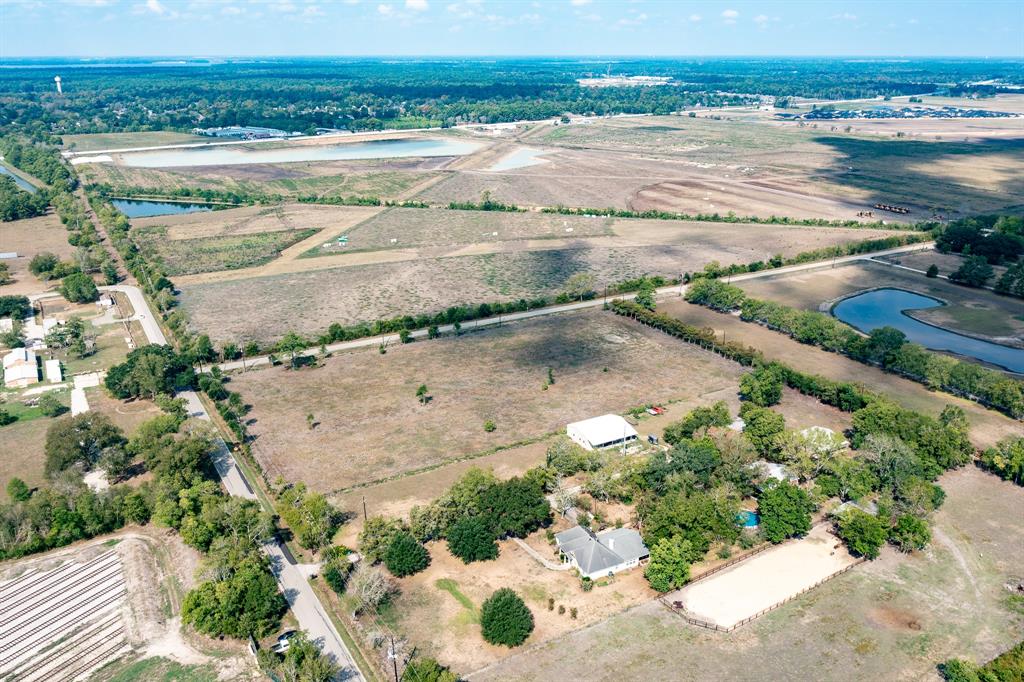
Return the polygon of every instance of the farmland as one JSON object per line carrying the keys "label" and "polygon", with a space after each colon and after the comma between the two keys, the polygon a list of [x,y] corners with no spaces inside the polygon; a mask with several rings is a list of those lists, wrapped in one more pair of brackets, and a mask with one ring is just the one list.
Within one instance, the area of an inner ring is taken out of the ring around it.
{"label": "farmland", "polygon": [[171,240],[167,239],[167,230],[156,227],[137,231],[133,235],[147,257],[163,264],[169,276],[259,266],[276,258],[282,250],[317,233],[316,229],[304,229],[282,232],[266,232],[244,235]]}
{"label": "farmland", "polygon": [[[1019,299],[997,295],[989,291],[961,286],[942,279],[930,279],[921,274],[879,264],[861,262],[853,265],[742,282],[740,286],[751,296],[779,302],[793,307],[816,310],[825,303],[868,288],[887,287],[909,290],[944,301],[947,305],[910,313],[915,318],[962,333],[1009,345],[1024,345],[1024,320],[1016,319],[1022,309]],[[951,269],[948,259],[957,257],[925,252],[907,257],[899,256],[900,263],[908,267],[925,269],[933,262],[943,262],[947,274]]]}
{"label": "farmland", "polygon": [[[335,246],[323,247],[331,231],[305,242],[324,257],[294,259],[298,245],[264,267],[178,278],[181,304],[193,329],[219,340],[239,337],[267,342],[291,330],[314,334],[334,322],[351,323],[402,314],[439,311],[457,303],[519,299],[558,293],[571,275],[584,271],[595,275],[597,289],[644,273],[678,277],[683,271],[699,269],[709,262],[743,263],[886,235],[882,230],[797,227],[621,219],[617,220],[518,213],[465,212],[436,209],[393,209],[360,225],[344,228],[353,249],[367,242],[372,250],[347,253]],[[222,300],[233,300],[231,315],[225,315]]]}
{"label": "farmland", "polygon": [[178,144],[194,144],[206,142],[210,142],[212,138],[168,131],[150,131],[148,132],[116,133],[100,133],[69,135],[62,136],[63,147],[67,150],[77,152],[89,152],[108,149],[127,149],[143,147]]}
{"label": "farmland", "polygon": [[[230,386],[252,404],[254,451],[269,476],[304,482],[317,490],[334,490],[399,474],[563,429],[567,422],[644,403],[699,396],[735,386],[740,370],[739,366],[597,310],[556,319],[539,319],[453,338],[390,348],[385,355],[368,351],[329,358],[320,369],[296,371],[274,368],[233,377]],[[414,395],[420,384],[426,384],[433,399],[424,406]],[[498,425],[493,433],[484,432],[483,423],[489,418]],[[543,390],[549,367],[556,383]],[[305,416],[311,413],[318,425],[309,429]]]}
{"label": "farmland", "polygon": [[16,252],[19,257],[2,261],[9,266],[14,281],[10,284],[0,286],[0,295],[19,295],[37,292],[46,287],[36,277],[29,272],[28,266],[33,256],[41,252],[50,252],[65,260],[70,259],[76,249],[68,244],[68,233],[55,213],[28,219],[0,223],[0,243],[3,251]]}
{"label": "farmland", "polygon": [[600,680],[617,679],[621,670],[652,681],[675,679],[682,668],[695,678],[751,679],[751,660],[758,660],[758,679],[929,679],[937,662],[956,655],[987,661],[1018,641],[1023,616],[1005,585],[1024,560],[1024,527],[1018,513],[1020,489],[972,468],[947,473],[940,481],[949,496],[936,516],[935,541],[929,550],[908,557],[886,548],[879,560],[864,564],[728,635],[689,627],[658,602],[650,602],[598,624],[509,657],[497,665],[468,676],[475,681],[511,679],[539,680],[573,674]]}

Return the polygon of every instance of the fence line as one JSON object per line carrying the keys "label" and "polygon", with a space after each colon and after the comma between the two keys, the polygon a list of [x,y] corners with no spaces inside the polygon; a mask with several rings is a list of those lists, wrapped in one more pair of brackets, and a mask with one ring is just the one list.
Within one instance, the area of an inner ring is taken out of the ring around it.
{"label": "fence line", "polygon": [[696,618],[687,614],[680,601],[670,602],[664,596],[659,600],[671,611],[692,625],[719,632],[729,633],[741,626],[746,624],[767,613],[780,607],[812,590],[835,577],[849,571],[865,560],[862,556],[853,563],[829,575],[824,578],[775,604],[764,609],[728,627],[724,627],[714,623]]}
{"label": "fence line", "polygon": [[746,560],[762,552],[777,546],[766,542],[759,547],[747,553],[734,558],[699,575],[691,580],[689,584],[700,581],[736,564]]}

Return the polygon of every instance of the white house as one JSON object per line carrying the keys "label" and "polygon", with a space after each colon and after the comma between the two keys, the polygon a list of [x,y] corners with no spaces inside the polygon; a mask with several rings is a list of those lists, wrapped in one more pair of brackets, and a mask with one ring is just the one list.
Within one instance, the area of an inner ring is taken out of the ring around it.
{"label": "white house", "polygon": [[36,355],[33,351],[25,348],[16,348],[3,357],[4,383],[7,388],[22,388],[38,382],[39,378],[38,365]]}
{"label": "white house", "polygon": [[638,432],[620,415],[610,414],[568,424],[566,428],[566,432],[569,438],[587,450],[591,450],[621,446],[638,440]]}
{"label": "white house", "polygon": [[554,535],[555,539],[563,563],[568,563],[578,570],[581,576],[594,580],[637,567],[641,561],[649,556],[649,551],[638,532],[627,528],[612,529],[596,534],[580,525]]}

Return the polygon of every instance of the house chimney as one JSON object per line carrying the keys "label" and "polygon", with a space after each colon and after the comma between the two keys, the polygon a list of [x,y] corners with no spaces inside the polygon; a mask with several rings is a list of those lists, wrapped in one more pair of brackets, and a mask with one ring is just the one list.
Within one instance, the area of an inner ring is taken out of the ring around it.
{"label": "house chimney", "polygon": [[614,551],[614,538],[610,538],[608,541],[608,548],[613,551]]}

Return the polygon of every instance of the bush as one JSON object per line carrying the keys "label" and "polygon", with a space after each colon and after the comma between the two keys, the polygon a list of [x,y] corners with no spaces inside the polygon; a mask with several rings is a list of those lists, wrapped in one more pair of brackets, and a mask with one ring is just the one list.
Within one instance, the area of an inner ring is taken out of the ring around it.
{"label": "bush", "polygon": [[48,392],[39,397],[38,406],[44,415],[50,417],[55,417],[60,415],[67,411],[68,409],[53,392]]}
{"label": "bush", "polygon": [[934,264],[931,264],[926,271],[926,277],[931,278],[937,278],[939,273],[938,267]]}
{"label": "bush", "polygon": [[928,545],[931,539],[930,529],[926,521],[909,514],[903,514],[898,519],[895,525],[889,530],[889,541],[903,552],[922,549]]}
{"label": "bush", "polygon": [[496,430],[496,425],[494,421],[489,419],[484,422],[483,428],[486,432],[490,433]]}
{"label": "bush", "polygon": [[670,538],[663,538],[657,541],[650,549],[650,559],[645,569],[645,576],[654,590],[664,593],[680,587],[688,581],[689,577],[690,565],[687,559],[690,548],[690,543],[677,535]]}
{"label": "bush", "polygon": [[743,400],[748,401],[758,406],[765,407],[777,404],[781,400],[783,384],[783,373],[780,367],[773,365],[764,365],[757,368],[753,371],[742,376],[740,383],[740,395]]}
{"label": "bush", "polygon": [[340,595],[344,594],[352,568],[351,562],[345,557],[330,561],[325,565],[322,571],[322,575],[325,581],[328,585],[336,594]]}
{"label": "bush", "polygon": [[419,658],[408,661],[401,677],[401,682],[458,682],[458,676],[432,658]]}
{"label": "bush", "polygon": [[6,296],[0,296],[0,317],[10,317],[14,320],[21,320],[31,314],[32,308],[29,299],[25,296],[10,295]]}
{"label": "bush", "polygon": [[400,532],[393,538],[384,557],[384,562],[389,571],[397,577],[403,577],[414,574],[426,568],[430,562],[429,554],[424,546],[417,542],[415,538],[407,532]]}
{"label": "bush", "polygon": [[532,614],[521,598],[512,590],[506,587],[498,590],[483,603],[481,610],[481,626],[484,639],[491,644],[512,647],[521,645],[534,629],[534,620]]}
{"label": "bush", "polygon": [[494,559],[498,556],[499,550],[492,532],[486,523],[478,517],[464,517],[449,528],[447,535],[447,540],[450,552],[467,564],[475,561],[490,560]]}
{"label": "bush", "polygon": [[858,509],[849,509],[839,518],[838,529],[839,536],[843,539],[852,554],[870,559],[878,558],[881,546],[885,543],[887,536],[887,529],[880,519]]}
{"label": "bush", "polygon": [[676,445],[685,438],[691,438],[696,431],[702,428],[728,426],[731,422],[731,417],[725,401],[719,401],[709,407],[699,407],[693,410],[680,420],[669,425],[665,428],[663,437],[665,442],[671,445]]}

